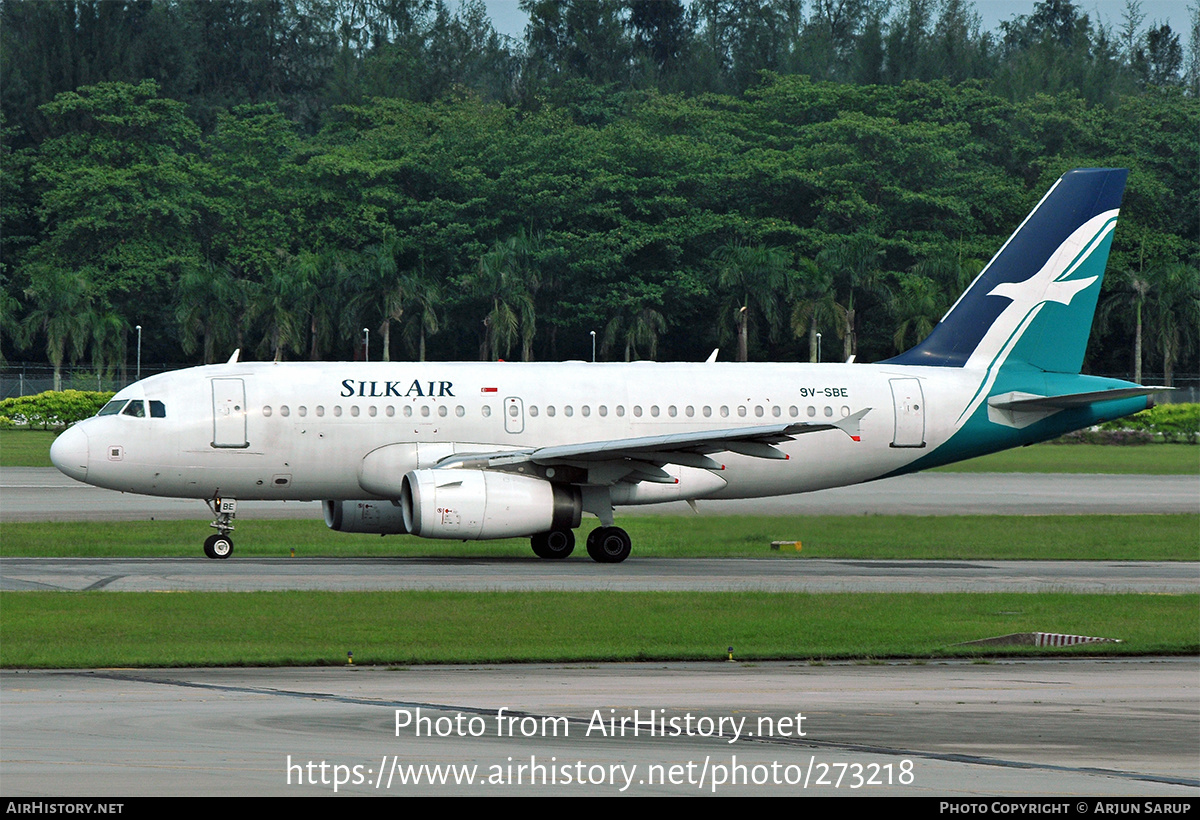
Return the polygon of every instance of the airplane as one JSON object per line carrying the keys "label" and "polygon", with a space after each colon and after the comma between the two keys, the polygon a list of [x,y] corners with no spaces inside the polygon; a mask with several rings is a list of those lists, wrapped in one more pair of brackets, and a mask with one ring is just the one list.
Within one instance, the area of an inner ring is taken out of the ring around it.
{"label": "airplane", "polygon": [[631,538],[614,523],[614,507],[652,503],[760,497],[806,492],[895,476],[1052,438],[1150,407],[1157,388],[1080,373],[1128,170],[1095,168],[1069,171],[1055,183],[925,340],[905,353],[877,363],[646,363],[240,362],[236,351],[228,362],[154,375],[122,389],[95,416],[67,428],[52,445],[50,457],[60,471],[84,483],[126,492],[206,500],[216,516],[203,550],[210,559],[230,557],[237,500],[322,500],[325,523],[335,531],[464,540],[528,537],[537,557],[561,560],[572,553],[584,511],[601,521],[586,539],[587,554],[598,563],[619,563],[631,554]]}

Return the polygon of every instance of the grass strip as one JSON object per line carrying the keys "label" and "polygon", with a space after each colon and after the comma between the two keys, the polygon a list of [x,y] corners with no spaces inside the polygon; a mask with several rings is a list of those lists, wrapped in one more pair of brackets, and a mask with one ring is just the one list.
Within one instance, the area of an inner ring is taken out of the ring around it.
{"label": "grass strip", "polygon": [[[1170,515],[972,516],[781,516],[627,516],[620,521],[633,537],[636,557],[744,557],[794,560],[808,558],[860,558],[997,560],[1200,560],[1200,514]],[[235,561],[240,557],[288,557],[293,549],[299,557],[525,557],[535,561],[527,539],[480,542],[433,541],[405,536],[385,537],[331,532],[318,520],[248,520],[237,523]],[[200,521],[147,521],[143,522],[11,523],[0,526],[0,557],[199,557],[201,540],[211,531]],[[588,561],[582,542],[595,521],[577,532],[576,552],[568,561]],[[770,550],[771,541],[801,541],[802,549]]]}
{"label": "grass strip", "polygon": [[[936,469],[951,472],[1025,472],[1048,473],[1135,474],[1185,474],[1200,475],[1200,447],[1183,444],[1155,444],[1136,446],[1125,446],[1086,444],[1040,444],[989,455]],[[0,467],[51,467],[49,449],[56,435],[53,431],[0,429]]]}
{"label": "grass strip", "polygon": [[[964,657],[1034,654],[1127,655],[1196,653],[1200,648],[1200,595],[982,594],[883,594],[455,592],[53,593],[2,592],[0,663],[4,668],[93,668],[97,667],[341,665],[351,651],[357,664],[724,660],[730,645],[737,660]],[[1064,649],[989,649],[955,646],[960,642],[1032,630],[1117,638],[1124,642]]]}
{"label": "grass strip", "polygon": [[1177,474],[1200,475],[1200,447],[1184,444],[1155,444],[1123,446],[1114,445],[1045,443],[1000,452],[941,467],[935,470],[946,472],[999,472],[1110,474],[1137,474],[1158,475]]}

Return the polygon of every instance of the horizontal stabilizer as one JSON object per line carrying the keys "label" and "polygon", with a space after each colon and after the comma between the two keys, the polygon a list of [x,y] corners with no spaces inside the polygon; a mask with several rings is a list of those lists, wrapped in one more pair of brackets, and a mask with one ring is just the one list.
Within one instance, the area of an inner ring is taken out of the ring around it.
{"label": "horizontal stabilizer", "polygon": [[994,423],[1016,428],[1023,428],[1063,410],[1090,405],[1101,402],[1118,400],[1148,395],[1173,388],[1146,386],[1133,387],[1049,396],[1020,392],[1012,392],[993,396],[988,399],[988,419]]}
{"label": "horizontal stabilizer", "polygon": [[1152,386],[1135,387],[1051,396],[1042,396],[1025,393],[1010,393],[992,397],[987,401],[990,407],[1009,410],[1058,410],[1087,405],[1098,402],[1136,397],[1175,389],[1170,387]]}

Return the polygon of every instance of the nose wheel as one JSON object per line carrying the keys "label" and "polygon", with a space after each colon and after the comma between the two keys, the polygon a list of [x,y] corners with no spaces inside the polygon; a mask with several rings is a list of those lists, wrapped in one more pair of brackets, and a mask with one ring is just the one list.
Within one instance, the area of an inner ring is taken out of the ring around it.
{"label": "nose wheel", "polygon": [[227,535],[217,534],[213,534],[205,540],[203,549],[206,556],[211,559],[226,559],[231,555],[234,547],[232,539]]}
{"label": "nose wheel", "polygon": [[205,555],[211,559],[226,559],[233,553],[234,545],[229,533],[234,529],[233,520],[236,513],[236,499],[214,497],[206,502],[217,518],[209,525],[219,532],[206,538],[203,548]]}

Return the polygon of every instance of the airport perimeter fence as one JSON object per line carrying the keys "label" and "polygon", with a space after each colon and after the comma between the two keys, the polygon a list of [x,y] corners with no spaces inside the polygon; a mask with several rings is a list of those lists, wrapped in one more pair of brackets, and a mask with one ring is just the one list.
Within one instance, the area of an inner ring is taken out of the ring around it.
{"label": "airport perimeter fence", "polygon": [[[42,363],[11,363],[0,367],[0,399],[32,395],[54,389],[53,368]],[[128,368],[124,374],[118,373],[107,376],[87,367],[64,367],[62,371],[62,389],[117,391],[137,380],[134,368]],[[1175,390],[1155,396],[1156,404],[1200,403],[1200,374],[1177,374],[1174,379]],[[182,364],[143,364],[140,369],[143,377],[193,366]],[[1151,385],[1162,384],[1163,374],[1143,373],[1143,384]],[[1096,374],[1126,380],[1131,378],[1131,374]]]}

